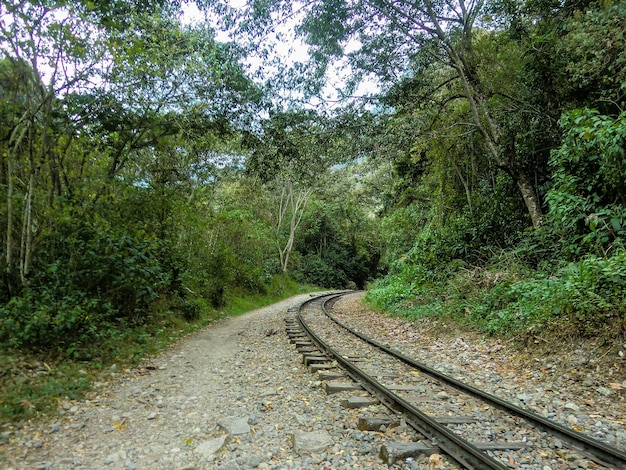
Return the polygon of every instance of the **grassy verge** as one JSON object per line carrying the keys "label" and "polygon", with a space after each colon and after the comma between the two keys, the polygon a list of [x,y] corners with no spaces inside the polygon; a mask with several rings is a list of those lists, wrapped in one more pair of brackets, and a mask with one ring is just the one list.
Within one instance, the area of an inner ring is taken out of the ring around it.
{"label": "grassy verge", "polygon": [[0,422],[8,425],[17,421],[45,416],[58,409],[60,402],[81,398],[95,380],[103,380],[112,371],[121,367],[135,364],[142,359],[156,353],[186,335],[204,327],[219,317],[239,315],[300,293],[310,292],[318,289],[312,286],[301,286],[288,279],[278,278],[273,280],[267,294],[254,296],[231,296],[226,306],[218,311],[211,309],[201,299],[197,301],[201,311],[194,319],[185,319],[169,309],[167,304],[156,306],[152,323],[130,327],[112,334],[95,347],[98,351],[89,361],[83,361],[44,352],[25,352],[0,348]]}
{"label": "grassy verge", "polygon": [[406,266],[393,275],[373,283],[365,299],[374,308],[410,319],[425,317],[445,317],[488,334],[512,337],[547,330],[550,334],[572,330],[582,337],[597,336],[609,323],[615,326],[611,334],[617,336],[626,331],[626,266],[626,254],[620,252],[608,258],[586,256],[579,261],[554,268],[552,272],[532,270],[519,263],[507,262],[469,269],[464,267],[442,270],[438,276],[424,275],[425,270],[413,265]]}
{"label": "grassy verge", "polygon": [[267,293],[261,295],[247,296],[233,296],[229,298],[226,308],[222,311],[222,315],[227,316],[237,316],[252,310],[269,305],[294,295],[311,292],[320,291],[319,287],[308,285],[299,285],[289,279],[278,277],[273,280]]}

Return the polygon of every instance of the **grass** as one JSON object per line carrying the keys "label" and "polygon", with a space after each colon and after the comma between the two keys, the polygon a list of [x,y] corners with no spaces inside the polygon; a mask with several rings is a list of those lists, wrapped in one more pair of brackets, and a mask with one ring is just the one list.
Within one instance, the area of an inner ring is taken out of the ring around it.
{"label": "grass", "polygon": [[202,300],[198,301],[200,312],[198,318],[187,320],[169,310],[166,305],[156,306],[153,321],[149,324],[135,326],[119,332],[97,345],[97,352],[91,351],[89,359],[78,359],[74,356],[41,351],[37,353],[0,349],[0,422],[8,426],[18,421],[45,417],[56,411],[61,403],[80,398],[89,390],[95,380],[104,380],[110,376],[111,366],[116,363],[118,367],[130,366],[159,351],[190,333],[206,326],[218,318],[240,315],[251,310],[263,307],[297,294],[315,291],[320,288],[299,285],[290,280],[281,277],[273,280],[267,294],[251,296],[231,296],[224,308],[217,311],[210,308]]}
{"label": "grass", "polygon": [[611,336],[616,338],[626,332],[626,289],[625,253],[619,252],[608,258],[588,255],[578,261],[551,268],[551,272],[532,269],[510,256],[503,255],[499,262],[485,267],[442,269],[436,282],[415,276],[416,269],[411,265],[395,276],[389,276],[373,284],[364,299],[375,309],[413,320],[423,317],[446,319],[491,335],[519,338],[529,334],[535,335],[544,330],[553,335],[563,330],[569,336],[574,329],[580,338],[594,337],[605,332],[607,322],[616,325]]}
{"label": "grass", "polygon": [[271,304],[294,295],[311,292],[320,291],[319,287],[308,285],[299,285],[290,280],[279,278],[273,282],[271,287],[267,293],[262,295],[248,296],[233,296],[229,298],[227,307],[221,312],[223,316],[237,316],[242,314]]}

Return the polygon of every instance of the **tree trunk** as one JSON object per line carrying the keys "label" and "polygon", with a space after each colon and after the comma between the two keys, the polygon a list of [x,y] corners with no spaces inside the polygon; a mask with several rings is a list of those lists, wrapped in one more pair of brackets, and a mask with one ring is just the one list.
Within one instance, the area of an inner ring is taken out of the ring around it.
{"label": "tree trunk", "polygon": [[289,233],[287,241],[284,247],[279,246],[279,253],[281,268],[283,273],[287,273],[289,260],[295,239],[295,235],[302,218],[305,208],[312,193],[311,189],[301,190],[295,198],[295,189],[290,181],[281,191],[281,197],[278,216],[277,233],[279,233],[287,212],[290,212],[289,229]]}
{"label": "tree trunk", "polygon": [[13,239],[12,235],[13,231],[13,206],[14,184],[13,152],[9,152],[7,160],[7,211],[6,234],[5,270],[6,284],[9,296],[11,296],[12,285],[11,280],[12,276],[13,254]]}
{"label": "tree trunk", "polygon": [[534,186],[526,175],[517,165],[514,161],[505,164],[498,165],[502,170],[509,174],[516,184],[521,194],[532,221],[533,227],[537,228],[543,224],[543,216],[541,206]]}
{"label": "tree trunk", "polygon": [[[514,143],[509,155],[505,157],[504,146],[501,129],[490,114],[488,104],[483,92],[483,87],[479,77],[473,70],[471,62],[472,54],[471,45],[471,26],[468,22],[464,30],[464,41],[460,47],[464,47],[468,50],[459,49],[455,42],[450,40],[440,23],[434,7],[430,1],[426,1],[426,12],[434,26],[434,34],[447,51],[452,67],[457,71],[467,99],[474,124],[485,140],[487,150],[496,166],[509,174],[517,185],[529,213],[533,226],[538,228],[542,223],[542,212],[537,193],[529,178],[518,165],[516,161]],[[464,16],[469,19],[466,13]]]}

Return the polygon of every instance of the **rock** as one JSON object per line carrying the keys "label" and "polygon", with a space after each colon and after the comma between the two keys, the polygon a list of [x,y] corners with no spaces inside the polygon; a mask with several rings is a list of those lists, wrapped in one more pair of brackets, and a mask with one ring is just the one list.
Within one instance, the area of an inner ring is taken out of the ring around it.
{"label": "rock", "polygon": [[36,464],[34,468],[34,470],[51,470],[53,464],[51,463],[53,462],[41,462],[37,464]]}
{"label": "rock", "polygon": [[333,443],[332,437],[325,431],[317,431],[311,432],[297,431],[293,433],[292,438],[293,445],[296,452],[321,452],[327,447],[331,446]]}
{"label": "rock", "polygon": [[393,465],[398,460],[413,459],[421,455],[434,455],[439,450],[438,447],[432,446],[428,446],[420,442],[411,442],[407,443],[403,442],[390,442],[382,446],[380,450],[380,457],[387,465]]}
{"label": "rock", "polygon": [[565,404],[564,408],[574,411],[579,411],[580,409],[580,407],[574,403],[570,402],[569,402]]}
{"label": "rock", "polygon": [[248,423],[248,418],[228,417],[219,420],[217,424],[222,428],[232,435],[240,435],[250,433],[251,429]]}
{"label": "rock", "polygon": [[120,451],[108,455],[105,459],[104,463],[107,465],[116,464],[122,461],[126,460],[126,454],[124,451]]}
{"label": "rock", "polygon": [[217,470],[240,470],[241,467],[239,465],[235,459],[232,460],[227,462],[226,462],[218,467],[217,466]]}
{"label": "rock", "polygon": [[228,434],[220,437],[200,443],[193,451],[201,455],[205,458],[209,460],[215,459],[215,454],[218,452],[227,444],[229,438]]}

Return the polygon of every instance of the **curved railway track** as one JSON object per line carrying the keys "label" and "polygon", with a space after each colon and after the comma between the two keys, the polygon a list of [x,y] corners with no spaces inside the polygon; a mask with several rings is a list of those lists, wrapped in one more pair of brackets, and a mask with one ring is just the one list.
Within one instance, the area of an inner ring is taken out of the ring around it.
{"label": "curved railway track", "polygon": [[[546,468],[571,468],[570,461],[586,462],[583,468],[626,470],[626,453],[617,449],[443,374],[361,334],[340,323],[328,310],[330,305],[344,293],[316,297],[298,306],[287,319],[288,335],[304,356],[303,360],[311,369],[324,371],[338,367],[344,372],[324,374],[329,379],[324,386],[328,392],[363,388],[391,411],[384,419],[366,419],[365,426],[393,426],[403,420],[417,432],[413,443],[391,443],[381,450],[381,457],[391,465],[395,460],[419,453],[444,453],[457,467],[473,469]],[[345,406],[356,406],[361,402],[368,403],[367,399],[357,397],[354,402],[347,401]],[[536,462],[532,456],[541,455],[543,463]],[[347,375],[354,383],[347,383],[342,374]]]}

